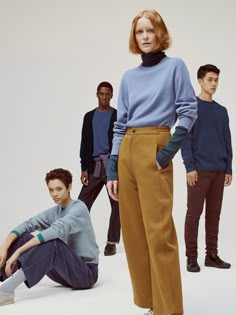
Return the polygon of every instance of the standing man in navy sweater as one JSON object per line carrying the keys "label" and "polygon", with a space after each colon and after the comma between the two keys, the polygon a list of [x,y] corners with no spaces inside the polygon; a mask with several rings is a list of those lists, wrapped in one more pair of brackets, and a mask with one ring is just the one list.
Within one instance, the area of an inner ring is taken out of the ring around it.
{"label": "standing man in navy sweater", "polygon": [[187,212],[185,222],[185,236],[187,263],[187,270],[190,272],[200,272],[200,267],[197,260],[198,254],[198,230],[200,217],[202,213],[205,201],[206,256],[205,259],[205,266],[226,269],[231,268],[230,264],[225,262],[218,257],[218,239],[219,223],[223,197],[224,186],[230,186],[232,179],[232,154],[231,137],[227,109],[213,100],[213,95],[217,89],[220,70],[214,65],[207,64],[199,68],[197,75],[199,83],[201,87],[201,91],[198,97],[198,118],[182,147],[181,151],[187,174]]}
{"label": "standing man in navy sweater", "polygon": [[[109,105],[113,95],[113,86],[108,82],[101,82],[97,88],[98,107],[90,111],[85,114],[83,123],[80,149],[81,167],[81,182],[83,186],[78,198],[84,202],[88,206],[89,211],[104,185],[106,185],[108,160],[111,152],[113,136],[113,129],[114,123],[117,119],[117,110]],[[120,229],[119,206],[118,202],[109,197],[111,208],[111,213],[106,246],[103,254],[106,256],[114,255],[116,252],[116,245],[120,240]]]}

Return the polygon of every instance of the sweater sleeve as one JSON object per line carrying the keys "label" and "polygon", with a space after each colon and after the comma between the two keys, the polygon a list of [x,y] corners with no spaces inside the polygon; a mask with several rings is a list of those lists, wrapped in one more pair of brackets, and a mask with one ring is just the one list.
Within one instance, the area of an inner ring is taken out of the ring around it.
{"label": "sweater sleeve", "polygon": [[190,131],[197,118],[197,101],[195,93],[191,83],[189,73],[187,68],[184,62],[180,59],[175,71],[174,79],[175,97],[176,113],[179,120],[177,126],[183,127]]}
{"label": "sweater sleeve", "polygon": [[30,232],[40,231],[46,229],[50,226],[50,217],[51,217],[50,213],[54,211],[56,207],[53,207],[38,214],[25,221],[14,228],[12,232],[13,232],[18,236],[22,235],[25,232]]}
{"label": "sweater sleeve", "polygon": [[88,136],[86,120],[87,120],[87,113],[84,117],[83,122],[81,136],[80,153],[81,165],[81,169],[82,171],[86,171],[88,168],[86,156],[87,149],[88,143]]}
{"label": "sweater sleeve", "polygon": [[89,213],[84,203],[80,201],[78,201],[72,205],[69,210],[67,214],[53,222],[49,227],[37,235],[40,241],[41,242],[45,242],[54,239],[58,238],[64,240],[66,240],[69,234],[77,233],[87,229],[91,227]]}
{"label": "sweater sleeve", "polygon": [[126,130],[126,126],[128,114],[128,92],[126,80],[124,75],[121,81],[118,98],[117,113],[117,122],[114,123],[114,134],[112,150],[111,155],[118,155],[119,153],[119,149],[121,141],[125,134]]}
{"label": "sweater sleeve", "polygon": [[195,164],[194,161],[192,147],[192,143],[193,131],[194,127],[193,127],[185,139],[181,147],[181,153],[184,165],[185,165],[186,171],[187,173],[192,171],[196,170]]}
{"label": "sweater sleeve", "polygon": [[118,180],[118,166],[117,168],[118,162],[118,155],[111,155],[109,159],[108,165],[107,180],[107,181]]}
{"label": "sweater sleeve", "polygon": [[226,174],[228,174],[232,175],[232,162],[233,156],[231,140],[231,134],[229,124],[229,119],[228,114],[226,109],[226,119],[225,136],[224,134],[225,139],[227,155],[226,166]]}
{"label": "sweater sleeve", "polygon": [[156,157],[159,164],[163,169],[175,155],[177,153],[185,139],[188,134],[188,130],[185,128],[178,126],[177,126],[174,133],[171,138],[168,142],[164,147],[164,148],[157,152],[157,153]]}

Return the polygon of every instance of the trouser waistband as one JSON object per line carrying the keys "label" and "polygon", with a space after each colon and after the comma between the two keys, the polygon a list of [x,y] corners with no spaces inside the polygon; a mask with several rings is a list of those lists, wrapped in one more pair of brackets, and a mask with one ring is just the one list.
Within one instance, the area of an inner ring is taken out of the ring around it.
{"label": "trouser waistband", "polygon": [[126,134],[132,135],[137,134],[154,134],[166,132],[170,133],[170,128],[166,126],[160,126],[158,127],[154,126],[152,127],[131,127],[127,128]]}

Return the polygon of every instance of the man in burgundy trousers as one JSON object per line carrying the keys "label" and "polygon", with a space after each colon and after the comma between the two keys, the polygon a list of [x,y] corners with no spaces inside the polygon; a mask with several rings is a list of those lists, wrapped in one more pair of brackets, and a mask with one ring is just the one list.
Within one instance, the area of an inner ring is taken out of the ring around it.
{"label": "man in burgundy trousers", "polygon": [[213,100],[213,95],[217,89],[220,70],[214,65],[207,64],[199,68],[197,75],[201,90],[200,94],[197,98],[198,104],[198,118],[183,145],[181,151],[187,174],[187,210],[185,222],[185,238],[187,262],[187,270],[190,272],[200,272],[200,267],[197,260],[198,254],[198,230],[200,217],[205,203],[206,254],[205,261],[205,266],[226,269],[231,268],[230,264],[223,261],[218,255],[218,241],[219,223],[223,198],[224,186],[230,186],[232,179],[232,154],[231,137],[227,109]]}

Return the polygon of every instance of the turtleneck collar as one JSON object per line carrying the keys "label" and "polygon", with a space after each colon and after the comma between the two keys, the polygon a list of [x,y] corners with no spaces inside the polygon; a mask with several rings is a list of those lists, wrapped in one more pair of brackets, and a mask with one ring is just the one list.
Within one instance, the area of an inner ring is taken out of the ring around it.
{"label": "turtleneck collar", "polygon": [[159,63],[162,59],[166,57],[166,56],[164,51],[160,51],[156,52],[151,52],[147,54],[142,54],[141,57],[143,62],[142,63],[143,66],[146,67],[150,67],[155,65]]}

